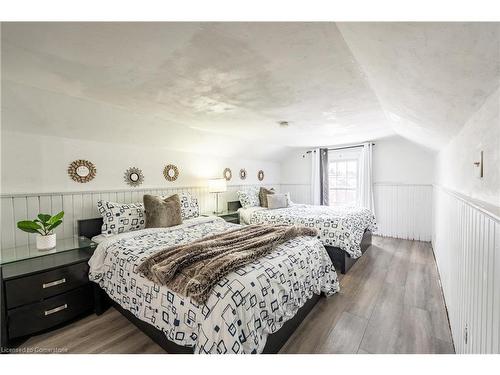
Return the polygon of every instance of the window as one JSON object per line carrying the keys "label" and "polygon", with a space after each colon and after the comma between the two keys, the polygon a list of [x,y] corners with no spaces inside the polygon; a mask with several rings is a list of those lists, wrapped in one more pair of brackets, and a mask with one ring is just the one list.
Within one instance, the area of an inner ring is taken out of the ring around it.
{"label": "window", "polygon": [[329,206],[343,206],[356,205],[358,196],[358,159],[350,159],[345,159],[333,160],[329,162]]}

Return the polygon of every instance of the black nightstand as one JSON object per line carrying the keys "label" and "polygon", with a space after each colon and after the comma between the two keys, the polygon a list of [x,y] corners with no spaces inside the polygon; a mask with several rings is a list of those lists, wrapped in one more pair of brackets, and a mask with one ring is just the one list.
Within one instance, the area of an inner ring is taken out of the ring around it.
{"label": "black nightstand", "polygon": [[235,224],[240,224],[239,215],[240,214],[236,211],[225,211],[227,212],[217,213],[219,214],[213,213],[205,213],[201,215],[207,217],[211,216],[215,216],[223,218],[226,222],[229,222]]}
{"label": "black nightstand", "polygon": [[88,262],[94,251],[96,244],[85,237],[74,238],[58,240],[56,248],[48,251],[39,251],[33,246],[25,246],[1,250],[0,282],[1,314],[1,341],[0,346],[4,348],[15,347],[31,335],[54,328],[93,311],[94,305],[93,289],[88,277]]}

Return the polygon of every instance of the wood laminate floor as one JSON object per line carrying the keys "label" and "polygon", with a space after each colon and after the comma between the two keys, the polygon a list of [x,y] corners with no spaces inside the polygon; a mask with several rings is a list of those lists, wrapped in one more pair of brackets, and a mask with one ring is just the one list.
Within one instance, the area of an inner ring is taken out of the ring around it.
{"label": "wood laminate floor", "polygon": [[[341,277],[341,292],[329,298],[322,298],[282,348],[281,353],[454,353],[450,330],[436,266],[431,247],[429,243],[388,238],[374,237],[373,244],[345,276]],[[92,315],[57,330],[30,338],[22,347],[48,349],[59,348],[68,353],[165,353],[162,349],[114,309],[110,309],[101,316]]]}

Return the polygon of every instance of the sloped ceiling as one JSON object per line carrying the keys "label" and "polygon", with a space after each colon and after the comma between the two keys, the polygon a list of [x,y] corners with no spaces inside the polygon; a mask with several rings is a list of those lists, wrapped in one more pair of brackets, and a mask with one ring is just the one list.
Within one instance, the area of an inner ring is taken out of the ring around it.
{"label": "sloped ceiling", "polygon": [[471,116],[500,85],[500,23],[472,23],[340,23],[338,26],[351,51],[366,73],[369,82],[392,123],[394,131],[413,140],[438,149],[456,134]]}
{"label": "sloped ceiling", "polygon": [[[499,24],[350,23],[10,23],[2,25],[2,104],[3,128],[9,130],[115,142],[140,143],[200,152],[211,152],[227,156],[242,154],[259,158],[276,158],[288,147],[338,144],[371,140],[399,133],[409,139],[437,149],[451,138],[499,84]],[[276,122],[289,120],[290,126],[282,129]]]}

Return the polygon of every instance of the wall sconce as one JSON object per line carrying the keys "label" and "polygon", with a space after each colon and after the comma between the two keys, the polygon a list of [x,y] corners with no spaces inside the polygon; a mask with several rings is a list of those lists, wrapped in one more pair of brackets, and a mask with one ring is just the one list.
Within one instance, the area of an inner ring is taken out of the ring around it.
{"label": "wall sconce", "polygon": [[483,151],[481,151],[480,154],[480,161],[476,162],[474,162],[474,166],[479,168],[478,172],[478,176],[479,178],[483,178],[484,173],[483,164]]}

